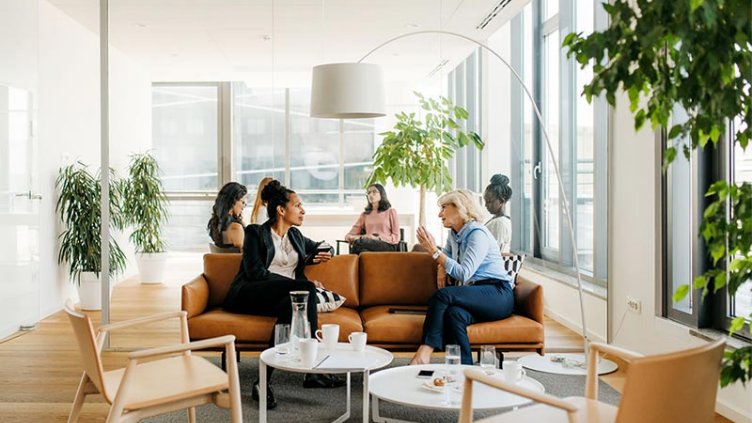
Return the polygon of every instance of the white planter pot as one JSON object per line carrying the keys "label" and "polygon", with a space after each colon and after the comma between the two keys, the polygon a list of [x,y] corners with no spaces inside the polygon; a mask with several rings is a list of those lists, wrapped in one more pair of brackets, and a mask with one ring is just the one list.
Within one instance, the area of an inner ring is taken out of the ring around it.
{"label": "white planter pot", "polygon": [[141,283],[146,284],[164,283],[164,272],[167,256],[167,252],[162,252],[160,253],[136,254],[136,260],[139,272]]}
{"label": "white planter pot", "polygon": [[78,292],[80,300],[81,309],[90,311],[95,310],[101,310],[101,280],[92,272],[82,272],[80,276],[80,284],[78,287]]}

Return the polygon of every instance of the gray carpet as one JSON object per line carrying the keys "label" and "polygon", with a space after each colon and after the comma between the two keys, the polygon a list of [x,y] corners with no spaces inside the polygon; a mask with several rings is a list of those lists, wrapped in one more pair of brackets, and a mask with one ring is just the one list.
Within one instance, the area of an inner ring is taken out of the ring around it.
{"label": "gray carpet", "polygon": [[[345,387],[334,389],[304,389],[302,386],[303,374],[274,371],[273,384],[278,407],[267,412],[268,422],[330,422],[345,412]],[[546,392],[557,397],[584,396],[585,376],[554,375],[527,370],[527,375],[537,380],[545,386]],[[457,422],[458,412],[427,410],[400,406],[381,401],[380,406],[381,416],[420,422]],[[250,394],[253,381],[258,377],[258,359],[242,358],[239,368],[243,407],[243,418],[245,422],[258,422],[258,403],[252,399]],[[210,405],[197,408],[197,421],[202,422],[229,422],[229,411]],[[352,411],[350,421],[362,421],[362,375],[353,374]],[[598,397],[600,401],[616,405],[620,399],[620,394],[608,385],[600,382]],[[152,418],[144,421],[151,423],[187,422],[187,412],[181,411]],[[396,358],[389,367],[406,365],[409,360],[405,358]],[[476,418],[500,413],[498,411],[475,412]]]}

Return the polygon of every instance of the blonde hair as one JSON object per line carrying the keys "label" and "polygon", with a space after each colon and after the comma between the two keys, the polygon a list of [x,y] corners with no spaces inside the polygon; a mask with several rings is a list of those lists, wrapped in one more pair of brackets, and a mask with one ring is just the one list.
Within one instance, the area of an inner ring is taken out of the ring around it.
{"label": "blonde hair", "polygon": [[275,178],[269,177],[264,177],[259,183],[250,218],[250,224],[257,224],[259,221],[259,215],[264,208],[265,208],[261,197],[261,191]]}
{"label": "blonde hair", "polygon": [[466,222],[471,220],[479,222],[483,220],[485,215],[479,203],[470,191],[461,189],[449,192],[438,198],[438,205],[441,206],[448,204],[454,205],[457,209],[461,218]]}

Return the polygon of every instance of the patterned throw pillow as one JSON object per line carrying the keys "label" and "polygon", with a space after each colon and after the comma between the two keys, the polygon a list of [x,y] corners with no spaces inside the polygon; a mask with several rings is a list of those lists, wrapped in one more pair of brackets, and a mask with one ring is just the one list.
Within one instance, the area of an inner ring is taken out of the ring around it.
{"label": "patterned throw pillow", "polygon": [[332,291],[322,288],[317,288],[317,310],[319,313],[330,312],[335,310],[341,306],[346,300],[346,298]]}
{"label": "patterned throw pillow", "polygon": [[509,255],[503,255],[502,258],[504,267],[507,272],[511,277],[513,282],[516,281],[516,276],[521,268],[525,258],[525,254],[513,254]]}

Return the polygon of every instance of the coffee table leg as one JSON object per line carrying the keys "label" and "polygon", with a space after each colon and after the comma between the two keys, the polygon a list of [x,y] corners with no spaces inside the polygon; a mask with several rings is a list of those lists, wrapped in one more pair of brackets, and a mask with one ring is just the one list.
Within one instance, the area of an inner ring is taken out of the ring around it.
{"label": "coffee table leg", "polygon": [[351,412],[351,381],[350,372],[346,372],[346,390],[347,388],[346,397],[346,410],[344,414],[335,419],[332,423],[341,423],[346,421],[350,418]]}
{"label": "coffee table leg", "polygon": [[259,360],[259,423],[267,423],[267,399],[266,395],[267,385],[267,379],[266,374],[267,370],[266,365],[262,360]]}
{"label": "coffee table leg", "polygon": [[369,404],[370,394],[368,386],[369,380],[370,372],[367,368],[363,374],[363,409],[362,411],[363,419],[362,419],[364,423],[368,423],[370,421],[369,416]]}
{"label": "coffee table leg", "polygon": [[377,423],[416,423],[414,422],[397,419],[390,418],[386,417],[382,417],[379,412],[379,398],[374,396],[372,403],[372,413],[373,421]]}

